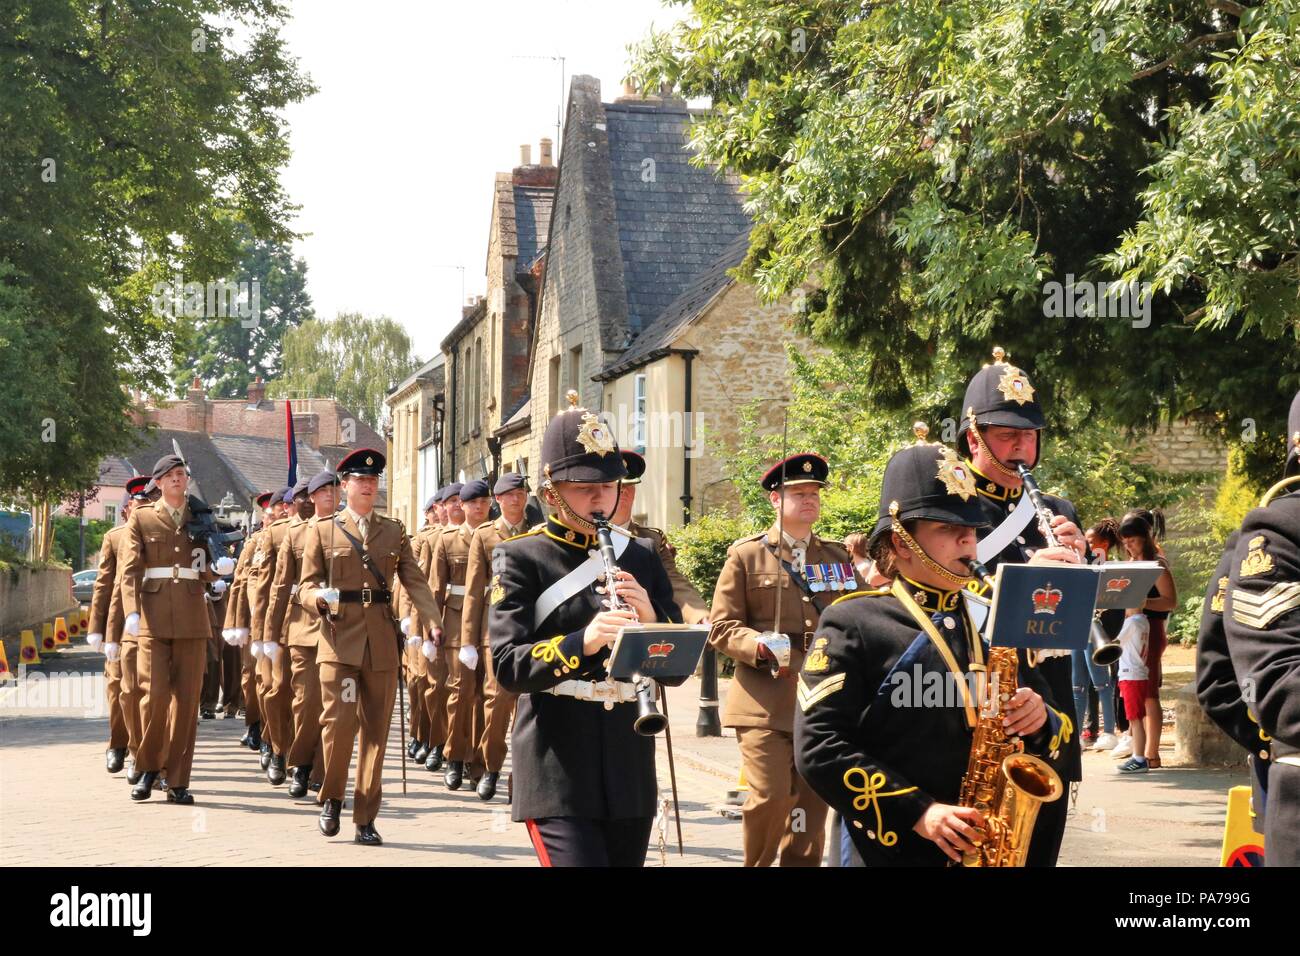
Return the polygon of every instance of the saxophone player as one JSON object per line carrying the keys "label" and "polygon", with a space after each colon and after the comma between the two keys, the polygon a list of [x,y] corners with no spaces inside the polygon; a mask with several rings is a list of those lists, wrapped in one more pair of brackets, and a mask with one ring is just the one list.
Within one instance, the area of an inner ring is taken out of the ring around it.
{"label": "saxophone player", "polygon": [[[989,654],[967,611],[961,593],[972,577],[966,561],[975,556],[977,533],[986,523],[969,469],[946,447],[920,442],[893,455],[884,472],[878,521],[867,547],[889,584],[843,596],[824,613],[798,680],[795,744],[798,771],[844,819],[848,833],[867,866],[940,866],[973,852],[986,835],[986,820],[979,810],[957,804],[970,758]],[[1022,686],[1007,692],[1002,729],[1007,736],[1021,737],[1029,753],[1047,752],[1059,743],[1061,719],[1046,707],[1040,689]]]}

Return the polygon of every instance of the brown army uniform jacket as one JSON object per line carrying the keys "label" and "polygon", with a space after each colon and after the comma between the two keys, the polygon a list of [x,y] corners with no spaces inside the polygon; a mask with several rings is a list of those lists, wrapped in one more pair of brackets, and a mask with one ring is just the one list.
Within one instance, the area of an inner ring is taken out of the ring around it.
{"label": "brown army uniform jacket", "polygon": [[684,623],[690,625],[698,624],[709,618],[709,609],[695,587],[678,569],[675,560],[675,549],[669,542],[665,533],[659,529],[630,522],[628,529],[633,536],[650,540],[661,560],[673,589],[674,600],[682,611]]}
{"label": "brown army uniform jacket", "polygon": [[446,648],[459,648],[462,642],[461,627],[471,540],[476,530],[465,522],[454,527],[446,528],[433,538],[428,576],[428,581],[442,618],[443,635],[440,646]]}
{"label": "brown army uniform jacket", "polygon": [[103,537],[97,575],[94,585],[89,615],[89,633],[98,633],[103,635],[105,643],[118,643],[125,639],[134,641],[135,637],[124,634],[120,580],[120,573],[124,565],[125,548],[127,540],[127,524],[111,528]]}
{"label": "brown army uniform jacket", "polygon": [[465,592],[461,616],[461,643],[466,646],[487,647],[485,625],[486,598],[492,574],[492,555],[497,544],[510,538],[528,532],[526,517],[513,529],[501,515],[492,521],[486,522],[474,530],[470,543],[465,582]]}
{"label": "brown army uniform jacket", "polygon": [[[138,637],[169,639],[210,639],[212,633],[208,602],[204,599],[205,585],[218,577],[208,566],[208,555],[183,529],[189,517],[188,504],[182,507],[179,529],[173,522],[162,499],[152,505],[133,509],[127,525],[127,536],[122,571],[122,606],[123,620],[132,613],[140,613]],[[143,579],[146,568],[163,567],[193,568],[197,564],[200,571],[199,579]]]}
{"label": "brown army uniform jacket", "polygon": [[267,610],[262,632],[263,640],[297,647],[317,647],[324,624],[319,616],[307,612],[301,605],[297,591],[303,582],[301,571],[309,524],[319,519],[314,516],[308,519],[292,518],[281,543],[276,557],[274,578],[270,589]]}

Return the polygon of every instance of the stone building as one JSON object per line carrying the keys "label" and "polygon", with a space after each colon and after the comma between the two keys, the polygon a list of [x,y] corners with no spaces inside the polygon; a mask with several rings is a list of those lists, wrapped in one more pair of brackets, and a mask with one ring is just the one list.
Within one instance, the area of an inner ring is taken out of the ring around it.
{"label": "stone building", "polygon": [[396,386],[385,399],[387,410],[386,434],[388,439],[386,475],[389,501],[388,515],[403,522],[409,532],[417,529],[423,524],[422,505],[442,483],[443,468],[441,463],[446,410],[445,389],[445,357],[439,354]]}

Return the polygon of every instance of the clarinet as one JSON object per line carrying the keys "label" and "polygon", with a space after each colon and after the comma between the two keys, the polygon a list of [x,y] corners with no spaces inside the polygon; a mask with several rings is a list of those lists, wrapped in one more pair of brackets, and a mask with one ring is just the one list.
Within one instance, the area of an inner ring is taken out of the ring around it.
{"label": "clarinet", "polygon": [[1049,547],[1058,546],[1059,543],[1051,528],[1051,520],[1056,516],[1046,504],[1040,489],[1031,471],[1022,463],[1017,463],[1017,471],[1023,483],[1025,492],[1028,496],[1036,512],[1039,529]]}
{"label": "clarinet", "polygon": [[[634,730],[642,736],[653,736],[666,728],[667,720],[658,709],[656,702],[657,686],[654,681],[638,674],[634,676],[637,698],[638,714],[634,722]],[[627,610],[630,606],[618,596],[615,587],[615,580],[619,571],[613,546],[611,527],[608,519],[597,515],[593,519],[595,525],[599,551],[604,569],[608,610]]]}

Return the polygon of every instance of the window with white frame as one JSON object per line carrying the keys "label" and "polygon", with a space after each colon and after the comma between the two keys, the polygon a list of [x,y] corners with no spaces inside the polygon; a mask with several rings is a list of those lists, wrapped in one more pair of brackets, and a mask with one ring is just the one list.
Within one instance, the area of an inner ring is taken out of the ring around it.
{"label": "window with white frame", "polygon": [[647,408],[646,385],[646,375],[642,373],[634,376],[633,415],[632,425],[633,429],[632,444],[635,450],[644,455],[646,444],[646,418]]}

